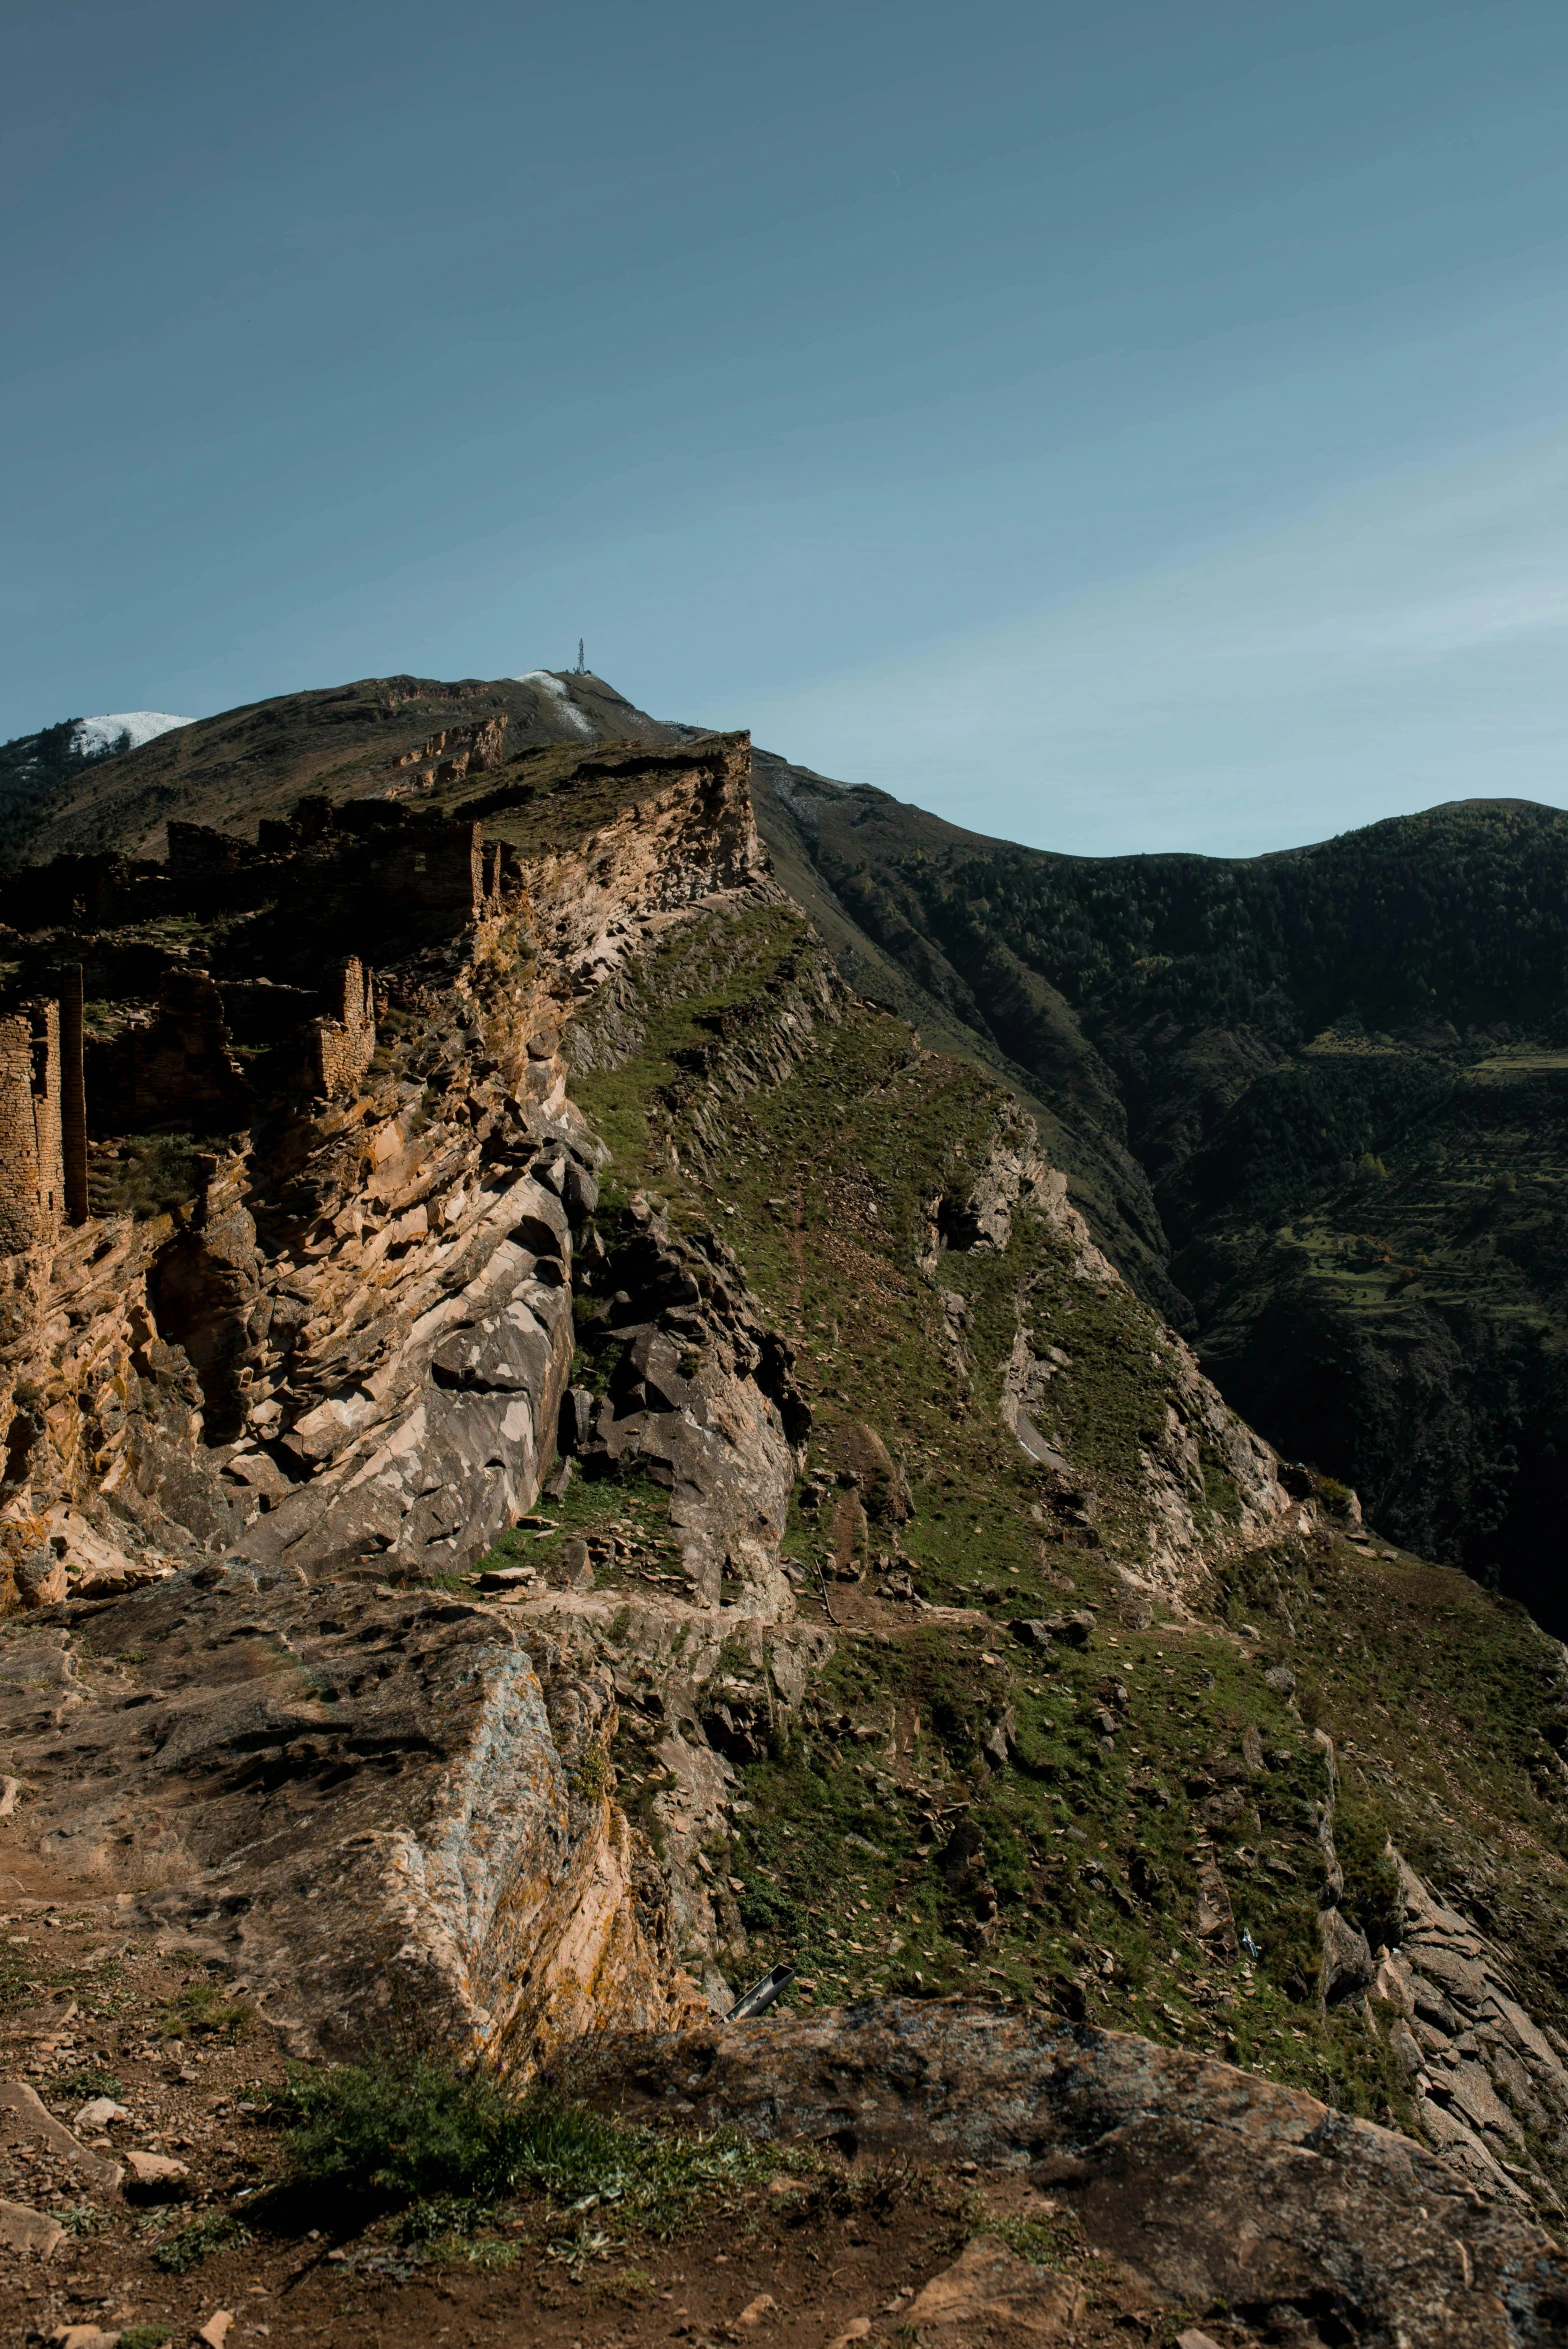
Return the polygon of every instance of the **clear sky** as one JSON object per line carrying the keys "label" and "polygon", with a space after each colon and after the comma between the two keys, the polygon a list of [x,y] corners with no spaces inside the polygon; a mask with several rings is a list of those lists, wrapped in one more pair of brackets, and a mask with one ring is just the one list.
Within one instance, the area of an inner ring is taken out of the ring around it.
{"label": "clear sky", "polygon": [[0,738],[85,710],[211,711],[297,687],[401,670],[454,678],[589,663],[655,713],[734,726],[806,763],[1043,847],[1254,852],[1455,796],[1517,794],[1568,805],[1568,255],[1568,10],[1561,0],[1131,0],[662,0],[423,0],[12,0],[4,56]]}

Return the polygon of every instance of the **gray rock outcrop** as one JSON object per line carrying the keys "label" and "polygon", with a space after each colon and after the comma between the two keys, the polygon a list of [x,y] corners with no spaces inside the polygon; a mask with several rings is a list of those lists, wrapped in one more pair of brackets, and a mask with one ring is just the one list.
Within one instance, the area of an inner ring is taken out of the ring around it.
{"label": "gray rock outcrop", "polygon": [[1231,2317],[1269,2341],[1353,2341],[1368,2349],[1504,2349],[1561,2339],[1568,2270],[1553,2239],[1510,2209],[1470,2194],[1447,2164],[1403,2137],[1328,2108],[1308,2095],[1143,2039],[1017,2011],[891,2000],[818,2019],[766,2018],[730,2030],[629,2045],[617,2061],[632,2082],[620,2099],[629,2110],[670,2105],[706,2124],[722,2118],[760,2139],[838,2144],[871,2155],[968,2160],[987,2168],[1023,2170],[1080,2217],[1089,2241],[1177,2304],[1227,2306]]}

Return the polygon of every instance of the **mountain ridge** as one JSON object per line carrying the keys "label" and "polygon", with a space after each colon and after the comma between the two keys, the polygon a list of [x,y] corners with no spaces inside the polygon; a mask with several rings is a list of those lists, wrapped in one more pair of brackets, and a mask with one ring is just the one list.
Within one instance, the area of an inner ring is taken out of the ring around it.
{"label": "mountain ridge", "polygon": [[[1568,1390],[1561,1372],[1568,1294],[1552,1237],[1562,1157],[1557,1044],[1567,1032],[1568,816],[1525,803],[1456,803],[1260,860],[1161,855],[1093,860],[982,842],[885,796],[818,790],[806,823],[795,784],[761,816],[776,853],[810,866],[816,892],[1007,1063],[1020,1090],[1050,1105],[1090,1216],[1132,1278],[1190,1335],[1229,1398],[1286,1447],[1374,1495],[1381,1519],[1403,1538],[1516,1591],[1555,1627],[1568,1627],[1552,1468],[1568,1439]],[[1303,1392],[1285,1392],[1276,1374],[1305,1336],[1313,1372]]]}
{"label": "mountain ridge", "polygon": [[[1024,1046],[1057,1124],[1113,1180],[1117,1033],[1060,991],[1044,1052],[1018,903],[911,857],[874,803],[807,793],[814,838],[767,851],[768,783],[748,740],[603,713],[592,740],[527,683],[342,695],[126,755],[122,847],[68,850],[0,882],[0,1721],[15,1775],[0,1809],[0,1855],[29,1933],[0,1924],[0,1980],[32,2078],[61,2103],[90,2056],[137,2111],[180,2129],[202,2215],[151,2254],[171,2268],[261,2217],[229,2132],[266,2097],[371,2097],[398,2145],[420,2096],[503,2098],[582,2075],[673,2114],[817,2140],[821,2202],[863,2231],[956,2187],[964,2227],[1008,2226],[1086,2342],[1203,2318],[1228,2342],[1486,2344],[1561,2327],[1561,2257],[1541,2227],[1568,2191],[1568,1661],[1518,1604],[1389,1541],[1352,1492],[1249,1427],[1104,1248],[997,1055]],[[454,2298],[524,2230],[545,2277],[574,2215],[552,2169],[532,2204],[440,2200]],[[425,2204],[366,2220],[334,2206],[375,2323],[425,2255],[388,2266]],[[280,2288],[321,2209],[283,2196],[212,2272]],[[29,2083],[0,2110],[110,2197],[120,2164],[76,2142]],[[255,2035],[215,2084],[161,2041],[215,2010]],[[147,2280],[149,2232],[105,2207],[93,2260]],[[844,978],[843,955],[949,1024],[956,1052]],[[619,2140],[570,2197],[597,2264]],[[1120,979],[1125,890],[1072,933]],[[339,2180],[387,2175],[364,2132],[331,2153]],[[885,2128],[937,2174],[866,2170]],[[734,2019],[746,1984],[783,1985],[778,2022]],[[774,2226],[765,2167],[724,2222]],[[1356,1076],[1390,1058],[1373,1036],[1328,1055]],[[0,2219],[46,2248],[48,2213],[12,2204]],[[72,820],[113,825],[100,776]],[[1268,2250],[1237,2259],[1239,2207]]]}
{"label": "mountain ridge", "polygon": [[[1568,1450],[1568,1273],[1551,1238],[1568,1101],[1552,1052],[1568,1024],[1560,951],[1568,939],[1568,816],[1533,802],[1467,799],[1254,859],[1165,853],[1091,859],[987,839],[870,786],[842,784],[759,747],[752,754],[757,817],[782,883],[810,913],[849,983],[1007,1084],[1031,1111],[1100,1241],[1162,1315],[1191,1336],[1225,1392],[1289,1450],[1370,1494],[1392,1532],[1523,1597],[1546,1622],[1568,1630],[1568,1565],[1557,1530],[1553,1463]],[[590,741],[677,744],[698,730],[648,718],[599,680],[551,671],[549,688],[524,680],[371,680],[225,712],[93,769],[34,808],[28,855],[114,840],[154,846],[169,817],[246,828],[307,790],[372,796],[406,786],[446,806],[471,774],[572,757]],[[1305,1378],[1283,1384],[1278,1370],[1304,1346]]]}

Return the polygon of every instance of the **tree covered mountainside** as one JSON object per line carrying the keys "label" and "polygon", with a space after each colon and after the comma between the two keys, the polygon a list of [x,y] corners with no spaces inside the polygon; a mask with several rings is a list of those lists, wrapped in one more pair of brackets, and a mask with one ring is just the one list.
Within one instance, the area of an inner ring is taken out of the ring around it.
{"label": "tree covered mountainside", "polygon": [[1403,1541],[1519,1596],[1553,1629],[1568,1626],[1557,1486],[1568,1430],[1568,1262],[1562,1238],[1568,1106],[1568,815],[1520,802],[1465,802],[1254,861],[1165,855],[1083,860],[981,839],[873,791],[769,766],[764,829],[887,960],[995,1053],[1071,1132],[1081,1165],[1063,1152],[1087,1211],[1127,1270],[1189,1332],[1226,1398],[1284,1449],[1357,1486],[1373,1519]]}

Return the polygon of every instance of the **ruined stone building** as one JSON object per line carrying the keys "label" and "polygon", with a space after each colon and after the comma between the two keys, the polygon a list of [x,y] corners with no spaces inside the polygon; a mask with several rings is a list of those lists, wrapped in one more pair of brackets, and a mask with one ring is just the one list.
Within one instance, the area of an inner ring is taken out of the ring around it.
{"label": "ruined stone building", "polygon": [[[166,860],[73,854],[0,883],[0,919],[18,975],[0,1019],[0,1253],[12,1254],[57,1240],[63,1222],[87,1218],[88,1134],[152,1134],[175,1125],[201,1136],[245,1129],[269,1099],[334,1100],[351,1094],[369,1069],[377,1044],[375,989],[367,948],[392,957],[500,915],[509,851],[483,842],[479,825],[373,800],[335,808],[321,798],[303,800],[289,820],[263,822],[257,844],[196,824],[171,822]],[[99,1015],[84,1023],[84,999]]]}
{"label": "ruined stone building", "polygon": [[60,1007],[56,1001],[36,1000],[0,1019],[0,1251],[13,1255],[57,1239],[65,1211],[61,1107]]}

